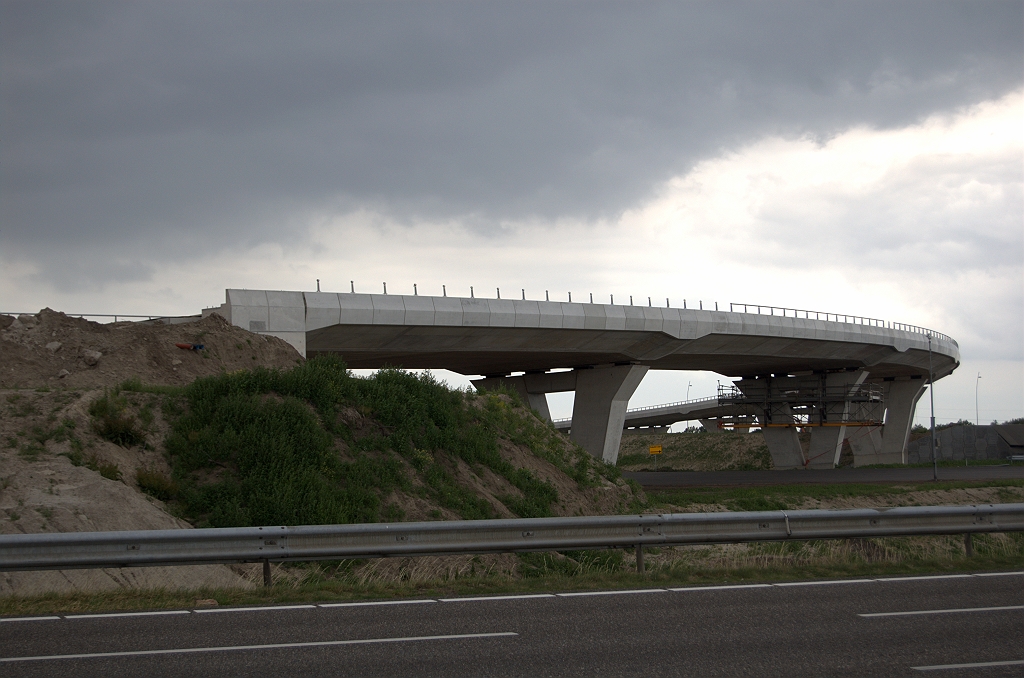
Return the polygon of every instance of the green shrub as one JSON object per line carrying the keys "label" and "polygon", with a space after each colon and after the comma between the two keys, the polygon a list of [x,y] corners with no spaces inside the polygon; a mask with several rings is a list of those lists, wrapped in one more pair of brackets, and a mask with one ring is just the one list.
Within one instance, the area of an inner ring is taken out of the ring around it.
{"label": "green shrub", "polygon": [[106,393],[90,405],[89,412],[92,418],[92,428],[101,437],[114,443],[127,448],[145,443],[145,432],[136,418],[128,409],[128,402],[123,396]]}
{"label": "green shrub", "polygon": [[177,495],[179,489],[177,483],[172,479],[167,476],[153,470],[139,468],[136,473],[136,480],[141,490],[146,493],[162,501],[169,501]]}
{"label": "green shrub", "polygon": [[[260,368],[199,379],[184,389],[185,410],[174,422],[167,444],[184,513],[200,525],[221,526],[318,524],[368,522],[381,519],[381,499],[395,488],[411,490],[402,457],[419,473],[427,496],[466,519],[493,518],[492,504],[457,483],[444,464],[446,460],[460,460],[471,467],[482,466],[505,478],[523,494],[508,498],[509,509],[521,516],[551,516],[551,505],[559,499],[555,488],[526,470],[513,467],[498,453],[498,433],[511,428],[583,482],[593,482],[594,470],[581,450],[571,458],[556,452],[557,433],[518,410],[513,415],[501,398],[488,396],[483,409],[470,406],[467,395],[436,381],[430,374],[416,375],[387,368],[366,379],[353,377],[340,359],[322,356],[283,372]],[[372,418],[382,431],[356,439],[339,415],[341,407],[353,407]],[[355,452],[355,460],[344,460],[339,451],[339,438]],[[174,410],[165,401],[164,414]]]}
{"label": "green shrub", "polygon": [[121,471],[116,463],[96,463],[96,469],[102,477],[112,480],[121,480],[122,476]]}

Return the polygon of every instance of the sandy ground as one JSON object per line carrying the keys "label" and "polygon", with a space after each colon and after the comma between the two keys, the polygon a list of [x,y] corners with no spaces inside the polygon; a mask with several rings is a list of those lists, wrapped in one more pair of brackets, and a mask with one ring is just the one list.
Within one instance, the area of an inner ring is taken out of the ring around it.
{"label": "sandy ground", "polygon": [[[165,429],[156,395],[128,394],[137,406],[151,400],[154,417],[145,447],[122,448],[91,433],[88,406],[108,388],[134,376],[150,384],[184,385],[197,377],[255,366],[290,367],[302,359],[292,347],[279,339],[251,334],[215,315],[196,322],[177,325],[132,323],[98,324],[45,309],[38,314],[18,317],[0,316],[0,534],[25,533],[190,528],[189,524],[170,515],[160,502],[138,491],[134,476],[139,468],[170,471],[159,448]],[[252,585],[225,565],[204,566],[0,573],[0,595],[138,588],[191,588]],[[78,467],[70,461],[73,438],[80,442]],[[204,344],[203,351],[182,350],[175,343]],[[96,468],[102,467],[119,479],[105,478]]]}

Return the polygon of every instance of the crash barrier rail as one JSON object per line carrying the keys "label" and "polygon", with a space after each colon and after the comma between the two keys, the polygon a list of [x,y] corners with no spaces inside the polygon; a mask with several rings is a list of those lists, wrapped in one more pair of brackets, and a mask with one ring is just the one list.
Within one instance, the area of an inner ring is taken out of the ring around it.
{"label": "crash barrier rail", "polygon": [[[669,408],[684,405],[715,401],[719,400],[719,396],[710,396],[701,398],[648,406],[627,409],[626,414]],[[551,422],[557,424],[567,422],[571,422],[572,417],[553,419]]]}
{"label": "crash barrier rail", "polygon": [[[144,320],[170,320],[178,318],[193,318],[197,319],[201,316],[196,315],[190,316],[154,315],[114,314],[85,314],[63,313],[67,317],[84,319],[97,318],[104,318],[113,319],[113,322],[119,322],[119,319],[131,319],[139,321]],[[38,312],[27,312],[23,313],[0,311],[0,315],[7,315],[16,317],[22,315],[37,315]]]}
{"label": "crash barrier rail", "polygon": [[884,328],[912,332],[944,340],[958,346],[957,342],[947,335],[923,327],[874,318],[851,315],[806,310],[755,304],[730,303],[730,312],[737,312],[784,317],[790,317],[800,319],[819,320]]}
{"label": "crash barrier rail", "polygon": [[0,535],[0,571],[263,562],[265,582],[270,584],[270,562],[590,549],[637,548],[638,569],[642,569],[642,547],[794,540],[964,534],[969,550],[971,533],[1024,532],[1024,503],[994,505],[876,509],[737,512],[390,523],[333,525]]}

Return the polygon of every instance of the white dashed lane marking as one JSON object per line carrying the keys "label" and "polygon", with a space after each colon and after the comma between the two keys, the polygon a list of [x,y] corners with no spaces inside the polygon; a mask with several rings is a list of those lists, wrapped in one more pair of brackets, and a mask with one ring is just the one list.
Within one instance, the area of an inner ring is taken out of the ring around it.
{"label": "white dashed lane marking", "polygon": [[120,657],[204,653],[238,651],[318,647],[427,641],[492,638],[518,636],[516,632],[500,632],[496,633],[463,634],[347,640],[250,645],[183,648],[76,654],[11,657],[0,658],[3,663]]}
{"label": "white dashed lane marking", "polygon": [[867,618],[885,617],[927,615],[982,612],[1003,611],[1024,610],[1024,605],[981,607],[971,608],[958,608],[927,610],[886,612],[870,613],[861,613],[856,616]]}

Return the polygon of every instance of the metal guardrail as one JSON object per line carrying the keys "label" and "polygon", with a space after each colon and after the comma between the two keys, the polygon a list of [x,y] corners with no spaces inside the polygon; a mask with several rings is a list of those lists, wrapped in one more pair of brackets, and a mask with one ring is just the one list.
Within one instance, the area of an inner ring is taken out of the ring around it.
{"label": "metal guardrail", "polygon": [[274,562],[334,559],[617,548],[768,541],[983,533],[1024,531],[1024,503],[999,505],[876,509],[742,512],[459,521],[283,527],[270,527],[0,535],[0,571],[262,562]]}
{"label": "metal guardrail", "polygon": [[[626,414],[673,407],[677,406],[697,403],[714,401],[718,400],[718,396],[710,396],[708,397],[674,402],[656,405],[639,407],[635,408],[627,409]],[[570,416],[565,418],[553,419],[551,422],[557,424],[572,421]]]}
{"label": "metal guardrail", "polygon": [[[135,319],[156,320],[169,319],[181,317],[193,317],[191,316],[153,315],[114,314],[83,314],[63,313],[67,317],[88,319],[89,318],[112,318],[114,322],[118,322],[118,318],[125,319]],[[20,315],[37,315],[39,311],[22,313],[16,312],[0,311],[0,315],[7,315],[16,317]]]}
{"label": "metal guardrail", "polygon": [[949,336],[924,327],[872,318],[852,315],[823,312],[755,304],[730,303],[730,312],[754,313],[760,315],[764,314],[781,317],[790,317],[800,319],[810,319],[861,325],[912,332],[934,337],[950,342],[958,346],[957,342]]}

